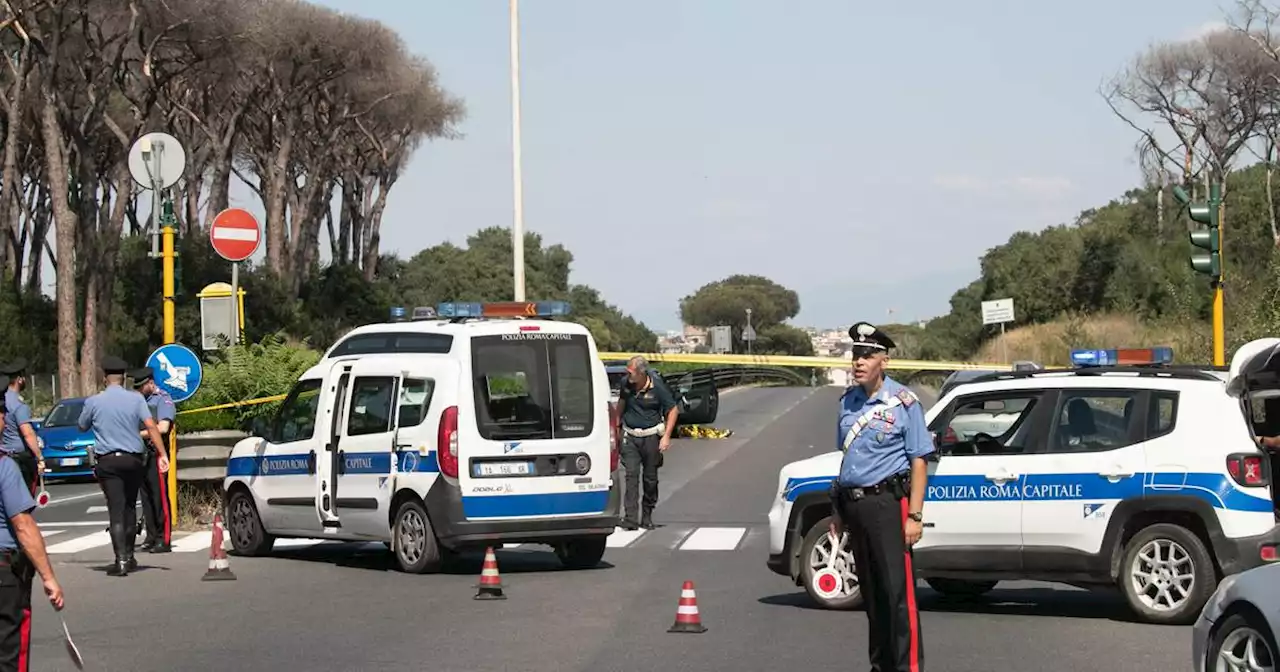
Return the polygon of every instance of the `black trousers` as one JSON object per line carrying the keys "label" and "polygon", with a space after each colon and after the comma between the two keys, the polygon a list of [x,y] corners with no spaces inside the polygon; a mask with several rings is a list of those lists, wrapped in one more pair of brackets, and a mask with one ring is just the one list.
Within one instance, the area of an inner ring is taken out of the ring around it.
{"label": "black trousers", "polygon": [[904,528],[908,512],[908,500],[887,490],[855,499],[842,491],[838,498],[841,519],[848,534],[869,625],[868,651],[872,672],[919,672],[923,669],[924,657],[916,595],[912,550],[906,545]]}
{"label": "black trousers", "polygon": [[32,495],[36,494],[38,486],[38,464],[33,453],[27,450],[22,451],[9,454],[19,467],[23,480],[27,485]]}
{"label": "black trousers", "polygon": [[[659,447],[661,436],[635,437],[624,434],[622,438],[621,458],[626,471],[624,507],[626,519],[632,522],[639,522],[638,511],[642,502],[644,512],[650,514],[656,506],[658,495],[658,471],[662,456]],[[643,503],[641,499],[641,478],[643,474]]]}
{"label": "black trousers", "polygon": [[28,672],[30,668],[31,614],[31,599],[34,573],[34,566],[18,551],[8,551],[0,559],[0,672]]}
{"label": "black trousers", "polygon": [[107,501],[110,535],[117,561],[132,557],[137,531],[136,504],[138,500],[138,494],[144,475],[144,462],[141,454],[117,452],[99,456],[95,468],[95,474]]}
{"label": "black trousers", "polygon": [[161,543],[167,545],[171,543],[171,519],[167,475],[160,472],[156,453],[148,449],[144,463],[144,475],[140,488],[143,513],[148,544]]}

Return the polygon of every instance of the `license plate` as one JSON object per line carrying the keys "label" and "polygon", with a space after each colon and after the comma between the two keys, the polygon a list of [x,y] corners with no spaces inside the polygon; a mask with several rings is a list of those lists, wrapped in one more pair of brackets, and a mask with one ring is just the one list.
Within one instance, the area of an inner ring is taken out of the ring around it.
{"label": "license plate", "polygon": [[474,469],[476,476],[481,477],[506,476],[524,476],[533,473],[533,462],[487,462],[485,463],[477,463]]}
{"label": "license plate", "polygon": [[63,458],[59,460],[59,465],[64,467],[73,466],[78,466],[82,463],[80,458]]}

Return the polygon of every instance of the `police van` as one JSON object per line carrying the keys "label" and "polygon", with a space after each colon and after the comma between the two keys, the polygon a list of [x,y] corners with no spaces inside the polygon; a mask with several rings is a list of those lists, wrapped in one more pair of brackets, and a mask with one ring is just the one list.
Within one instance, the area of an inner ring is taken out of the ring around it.
{"label": "police van", "polygon": [[[1277,560],[1280,538],[1272,489],[1272,458],[1259,450],[1252,437],[1264,429],[1227,390],[1248,389],[1233,367],[1232,372],[1172,365],[1171,349],[1074,351],[1072,368],[996,372],[953,387],[925,415],[937,449],[929,461],[923,536],[914,553],[916,575],[945,596],[974,597],[991,590],[1002,580],[1045,580],[1094,589],[1119,589],[1140,619],[1156,623],[1191,623],[1222,577]],[[838,450],[783,466],[770,513],[770,568],[802,585],[814,600],[826,608],[851,609],[862,603],[847,535],[835,545],[827,531],[831,507],[827,491],[839,468],[842,456]],[[1280,404],[1268,407],[1266,431],[1280,435]],[[1253,387],[1280,388],[1276,380],[1255,371]],[[1242,349],[1235,359],[1259,355]]]}
{"label": "police van", "polygon": [[447,303],[402,319],[355,328],[333,345],[316,365],[301,376],[271,419],[255,422],[251,436],[233,447],[224,483],[228,535],[236,552],[252,556],[269,554],[277,538],[386,542],[403,572],[435,572],[456,551],[512,543],[549,543],[566,567],[596,567],[619,520],[619,440],[607,379],[590,332],[582,325],[551,319],[569,314],[566,302],[514,303]]}

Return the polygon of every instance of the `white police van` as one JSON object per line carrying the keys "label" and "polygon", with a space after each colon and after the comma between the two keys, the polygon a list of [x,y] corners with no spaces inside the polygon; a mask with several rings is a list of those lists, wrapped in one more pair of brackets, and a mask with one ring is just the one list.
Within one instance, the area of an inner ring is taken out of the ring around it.
{"label": "white police van", "polygon": [[[1271,486],[1271,458],[1257,449],[1239,401],[1226,393],[1222,372],[1171,365],[1172,351],[1162,349],[1074,352],[1075,369],[997,372],[954,387],[925,415],[938,450],[930,462],[922,541],[915,548],[916,573],[940,593],[971,598],[990,590],[1001,580],[1045,580],[1092,588],[1118,587],[1139,617],[1155,623],[1192,623],[1221,577],[1276,560],[1280,538]],[[804,586],[811,597],[826,608],[849,609],[861,605],[855,566],[846,543],[834,554],[827,529],[830,512],[828,489],[839,468],[842,453],[832,452],[786,465],[779,473],[776,497],[770,512],[770,568]],[[987,419],[980,431],[971,433],[954,429],[974,413]],[[1272,434],[1280,434],[1279,406],[1271,416]]]}
{"label": "white police van", "polygon": [[453,551],[512,543],[549,543],[567,567],[584,568],[598,565],[619,519],[619,444],[605,371],[590,333],[583,325],[541,318],[566,316],[569,306],[561,301],[493,304],[453,303],[415,312],[414,319],[357,327],[333,345],[316,366],[302,375],[271,420],[255,423],[253,435],[234,446],[227,466],[225,504],[228,534],[237,553],[267,555],[277,537],[386,542],[404,572],[435,572]]}

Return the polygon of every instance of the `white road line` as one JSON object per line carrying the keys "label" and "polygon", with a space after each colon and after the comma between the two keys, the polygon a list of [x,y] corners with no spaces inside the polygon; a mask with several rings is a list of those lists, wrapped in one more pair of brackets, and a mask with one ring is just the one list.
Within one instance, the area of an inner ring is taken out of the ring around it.
{"label": "white road line", "polygon": [[48,546],[46,550],[50,554],[71,554],[110,544],[111,540],[108,532],[100,531],[94,533]]}
{"label": "white road line", "polygon": [[56,506],[72,502],[93,498],[99,498],[103,497],[102,492],[93,492],[62,498],[56,498],[52,499],[48,506]]}
{"label": "white road line", "polygon": [[679,546],[680,550],[734,550],[746,532],[746,528],[740,527],[700,527],[685,539],[684,543]]}
{"label": "white road line", "polygon": [[106,513],[108,510],[108,506],[91,506],[86,510],[86,514],[102,513]]}
{"label": "white road line", "polygon": [[172,547],[173,552],[182,553],[188,553],[208,549],[212,541],[212,531],[197,531],[173,542]]}
{"label": "white road line", "polygon": [[104,527],[109,525],[109,521],[103,520],[101,521],[79,521],[57,522],[51,522],[37,521],[38,525],[43,528],[72,527]]}
{"label": "white road line", "polygon": [[43,538],[47,538],[51,536],[59,534],[67,530],[41,530]]}
{"label": "white road line", "polygon": [[633,530],[625,530],[619,527],[615,529],[614,533],[607,537],[606,548],[622,548],[626,547],[634,542],[644,535],[648,531],[643,529]]}

